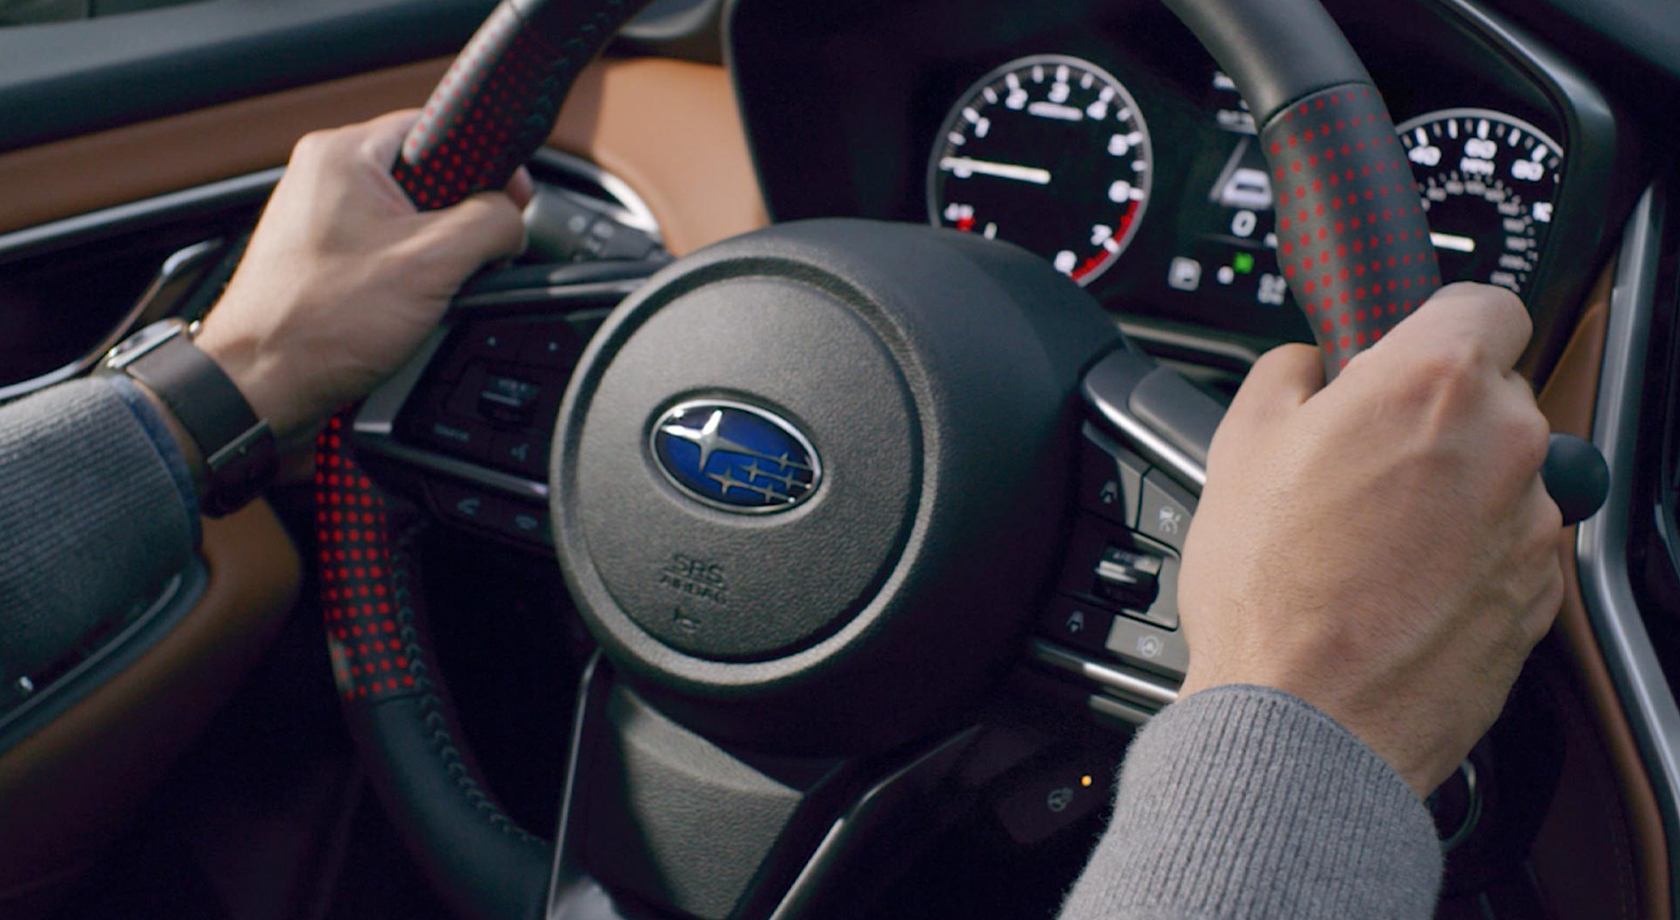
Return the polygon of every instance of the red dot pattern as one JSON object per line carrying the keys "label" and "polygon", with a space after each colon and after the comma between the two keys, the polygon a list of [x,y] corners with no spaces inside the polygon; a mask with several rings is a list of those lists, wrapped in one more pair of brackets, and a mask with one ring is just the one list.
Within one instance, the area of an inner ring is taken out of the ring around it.
{"label": "red dot pattern", "polygon": [[412,665],[419,655],[417,637],[406,621],[412,621],[399,559],[394,556],[385,495],[352,460],[347,445],[348,413],[331,419],[316,442],[315,498],[320,594],[335,683],[345,700],[373,700],[419,692]]}
{"label": "red dot pattern", "polygon": [[1441,286],[1439,270],[1414,178],[1380,94],[1373,87],[1341,86],[1310,96],[1273,118],[1260,135],[1270,169],[1277,211],[1278,259],[1284,275],[1324,354],[1327,378],[1332,378],[1358,353],[1376,342]]}
{"label": "red dot pattern", "polygon": [[498,6],[453,63],[427,103],[420,118],[406,138],[392,173],[420,210],[445,208],[477,192],[504,187],[515,171],[543,143],[551,129],[570,80],[571,58],[556,51],[538,28],[527,27],[510,3]]}

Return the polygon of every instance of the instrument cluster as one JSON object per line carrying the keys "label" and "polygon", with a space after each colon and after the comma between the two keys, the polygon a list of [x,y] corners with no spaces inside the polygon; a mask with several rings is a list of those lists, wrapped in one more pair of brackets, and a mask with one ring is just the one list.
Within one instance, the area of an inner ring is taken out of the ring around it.
{"label": "instrument cluster", "polygon": [[[743,109],[773,215],[778,220],[840,215],[925,222],[1012,242],[1036,253],[1118,313],[1212,330],[1259,347],[1284,339],[1311,339],[1279,269],[1271,178],[1256,140],[1256,127],[1234,84],[1172,14],[1154,0],[1082,0],[1034,5],[995,0],[857,0],[842,7],[782,7],[767,0],[741,0],[755,5],[754,17],[740,16],[732,38],[738,82],[743,89]],[[1445,281],[1472,280],[1504,286],[1532,299],[1557,287],[1546,278],[1546,244],[1560,213],[1563,172],[1572,161],[1558,106],[1538,80],[1434,5],[1417,4],[1419,15],[1398,15],[1391,6],[1325,0],[1384,94],[1423,199]]]}
{"label": "instrument cluster", "polygon": [[[1043,256],[1076,282],[1088,286],[1119,261],[1147,215],[1156,155],[1144,113],[1128,88],[1095,62],[1049,53],[1025,57],[995,68],[959,96],[934,139],[928,167],[928,212],[934,224],[1011,241]],[[1522,295],[1552,219],[1564,150],[1547,133],[1515,115],[1488,108],[1463,107],[1424,112],[1397,126],[1425,207],[1445,280],[1497,284]],[[1271,179],[1257,143],[1254,123],[1229,76],[1214,69],[1206,79],[1211,103],[1205,112],[1218,132],[1196,149],[1170,151],[1171,155],[1201,161],[1212,182],[1183,189],[1180,200],[1194,200],[1199,219],[1182,228],[1162,283],[1186,294],[1206,290],[1231,303],[1278,306],[1290,297],[1277,263]]]}

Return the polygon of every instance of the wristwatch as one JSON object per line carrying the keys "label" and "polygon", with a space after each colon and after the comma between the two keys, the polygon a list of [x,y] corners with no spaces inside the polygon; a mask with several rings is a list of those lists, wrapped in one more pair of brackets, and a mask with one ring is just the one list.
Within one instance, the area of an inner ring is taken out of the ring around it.
{"label": "wristwatch", "polygon": [[204,459],[206,486],[200,496],[200,511],[214,518],[230,513],[254,499],[274,478],[277,463],[275,441],[267,421],[259,418],[233,381],[214,360],[191,342],[197,326],[173,317],[150,324],[112,348],[101,363],[97,374],[125,374],[142,383],[166,404],[195,443]]}

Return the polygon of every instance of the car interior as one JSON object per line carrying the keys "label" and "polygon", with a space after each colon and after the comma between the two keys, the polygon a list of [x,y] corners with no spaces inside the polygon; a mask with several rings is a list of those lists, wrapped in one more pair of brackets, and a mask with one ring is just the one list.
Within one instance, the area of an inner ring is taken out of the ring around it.
{"label": "car interior", "polygon": [[[322,430],[312,471],[205,525],[196,560],[144,603],[111,614],[39,672],[0,675],[0,918],[172,917],[248,920],[1054,917],[1102,831],[1128,741],[1177,695],[1189,660],[1177,604],[1179,564],[1221,413],[1258,357],[1281,342],[1314,343],[1330,377],[1443,283],[1479,280],[1520,294],[1535,330],[1520,365],[1556,435],[1543,478],[1569,521],[1557,539],[1567,596],[1491,731],[1428,802],[1446,862],[1439,919],[1673,918],[1680,886],[1680,706],[1667,675],[1680,665],[1680,242],[1673,118],[1680,100],[1680,7],[1641,0],[826,0],[0,0],[0,404],[89,373],[115,344],[156,319],[201,319],[215,304],[299,136],[399,109],[426,108],[393,173],[421,208],[444,205],[448,157],[500,178],[523,163],[534,180],[525,254],[475,275],[407,367]],[[482,103],[498,79],[513,102]]]}

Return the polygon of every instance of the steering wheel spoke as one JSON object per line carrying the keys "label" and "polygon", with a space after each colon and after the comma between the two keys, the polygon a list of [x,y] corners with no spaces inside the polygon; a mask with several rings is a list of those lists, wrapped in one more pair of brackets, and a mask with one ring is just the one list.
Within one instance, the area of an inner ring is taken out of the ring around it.
{"label": "steering wheel spoke", "polygon": [[349,430],[359,459],[390,489],[431,510],[440,519],[540,555],[552,555],[552,536],[548,524],[548,452],[553,424],[570,373],[589,338],[608,312],[665,263],[661,261],[613,261],[593,263],[519,266],[478,275],[454,300],[444,322],[425,342],[412,360],[356,409]]}
{"label": "steering wheel spoke", "polygon": [[1090,421],[1082,427],[1072,532],[1053,595],[1038,617],[1028,648],[1028,660],[1084,689],[1087,707],[1104,717],[1137,724],[1176,698],[1190,655],[1179,623],[1178,586],[1180,556],[1205,475],[1206,456],[1224,407],[1175,372],[1130,349],[1117,349],[1092,365],[1080,387]]}
{"label": "steering wheel spoke", "polygon": [[984,730],[973,725],[883,754],[860,757],[769,757],[710,740],[662,713],[598,655],[585,670],[575,722],[546,913],[549,920],[599,920],[636,915],[647,908],[703,920],[784,920],[821,915],[840,898],[852,903],[866,891],[849,871],[861,853],[885,848],[903,863],[971,802],[976,789],[952,777]]}

